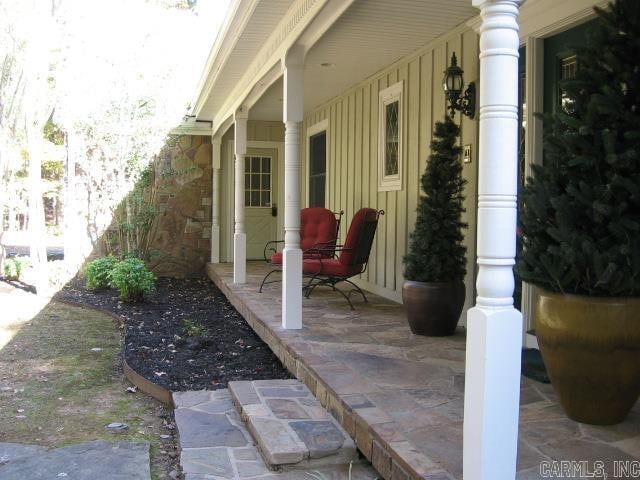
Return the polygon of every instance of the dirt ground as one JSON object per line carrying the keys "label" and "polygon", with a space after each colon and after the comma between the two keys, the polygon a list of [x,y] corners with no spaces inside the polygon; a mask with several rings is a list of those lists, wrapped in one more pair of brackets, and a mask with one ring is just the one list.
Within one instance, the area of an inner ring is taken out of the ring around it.
{"label": "dirt ground", "polygon": [[[126,381],[121,368],[121,334],[112,317],[95,311],[53,302],[41,304],[36,296],[29,293],[0,288],[0,441],[26,443],[55,447],[97,439],[112,440],[148,440],[151,444],[152,479],[174,478],[179,470],[172,412],[143,393],[128,393],[127,388],[133,386]],[[112,434],[104,427],[111,422],[122,422],[129,425],[128,431]]]}

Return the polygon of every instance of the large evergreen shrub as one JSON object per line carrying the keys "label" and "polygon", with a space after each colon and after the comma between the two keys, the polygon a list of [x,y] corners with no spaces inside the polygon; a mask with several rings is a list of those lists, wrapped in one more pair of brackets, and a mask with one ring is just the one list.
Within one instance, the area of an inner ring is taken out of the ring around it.
{"label": "large evergreen shrub", "polygon": [[578,50],[578,72],[574,79],[562,83],[561,87],[569,100],[559,111],[545,121],[544,165],[533,167],[533,176],[523,190],[520,226],[523,233],[523,252],[515,269],[523,280],[551,291],[594,296],[636,296],[640,294],[640,83],[640,2],[636,0],[620,0],[605,10],[597,9],[598,21],[590,33],[587,47]]}
{"label": "large evergreen shrub", "polygon": [[404,258],[406,280],[425,282],[463,282],[466,270],[466,248],[463,244],[463,230],[468,225],[462,221],[461,216],[464,211],[464,187],[466,183],[462,176],[462,165],[460,159],[461,148],[458,144],[459,128],[450,117],[446,116],[445,121],[435,123],[434,137],[431,143],[431,153],[421,180],[422,189],[424,194],[419,201],[415,228],[410,237],[409,251]]}

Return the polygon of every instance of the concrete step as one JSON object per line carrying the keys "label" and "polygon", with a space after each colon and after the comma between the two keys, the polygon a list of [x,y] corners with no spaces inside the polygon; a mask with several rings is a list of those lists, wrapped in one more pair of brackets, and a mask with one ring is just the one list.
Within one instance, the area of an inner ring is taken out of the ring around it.
{"label": "concrete step", "polygon": [[305,385],[296,380],[261,380],[229,382],[229,390],[233,402],[253,437],[268,467],[273,470],[300,468],[312,468],[330,465],[342,465],[358,460],[358,453],[353,441],[338,423],[321,405]]}

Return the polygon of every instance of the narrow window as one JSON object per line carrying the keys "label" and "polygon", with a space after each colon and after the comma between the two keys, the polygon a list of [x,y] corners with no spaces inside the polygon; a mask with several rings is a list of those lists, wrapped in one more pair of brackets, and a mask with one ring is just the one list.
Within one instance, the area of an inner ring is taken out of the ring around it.
{"label": "narrow window", "polygon": [[325,207],[326,180],[326,130],[309,137],[309,207]]}
{"label": "narrow window", "polygon": [[401,81],[379,92],[379,152],[378,156],[379,164],[379,191],[402,190],[402,101],[403,85]]}

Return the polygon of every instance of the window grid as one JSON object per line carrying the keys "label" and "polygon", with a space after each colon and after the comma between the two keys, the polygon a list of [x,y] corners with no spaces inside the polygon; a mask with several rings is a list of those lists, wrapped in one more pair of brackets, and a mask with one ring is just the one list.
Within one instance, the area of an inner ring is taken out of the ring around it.
{"label": "window grid", "polygon": [[245,158],[245,207],[271,207],[271,189],[272,185],[271,170],[271,166],[272,158],[263,156],[249,156]]}
{"label": "window grid", "polygon": [[[560,59],[559,65],[560,73],[560,80],[569,80],[575,78],[578,68],[578,59],[576,55],[572,55]],[[560,92],[559,91],[560,106],[563,111],[567,112],[573,103],[573,100],[569,98],[565,91],[561,88],[559,88]]]}
{"label": "window grid", "polygon": [[390,103],[385,106],[385,113],[386,117],[385,122],[385,155],[384,164],[385,176],[389,176],[398,175],[399,138],[398,111],[399,103],[397,100]]}

